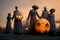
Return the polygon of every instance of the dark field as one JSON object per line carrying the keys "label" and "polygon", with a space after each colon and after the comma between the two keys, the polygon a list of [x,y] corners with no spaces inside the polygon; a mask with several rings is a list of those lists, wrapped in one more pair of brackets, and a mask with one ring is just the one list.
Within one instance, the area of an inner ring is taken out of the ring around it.
{"label": "dark field", "polygon": [[3,33],[6,32],[1,30],[0,31],[0,40],[60,40],[60,30],[58,31],[56,31],[55,35],[52,35],[52,36],[45,34],[47,35],[40,35],[42,34],[38,35],[31,35],[27,34],[15,35],[12,30],[10,34]]}
{"label": "dark field", "polygon": [[60,40],[60,36],[55,36],[51,37],[47,35],[19,35],[7,34],[0,34],[0,40]]}
{"label": "dark field", "polygon": [[54,35],[50,36],[51,35],[30,35],[26,34],[16,35],[12,33],[8,34],[0,33],[0,40],[60,40],[60,38],[59,34],[57,35],[58,34]]}

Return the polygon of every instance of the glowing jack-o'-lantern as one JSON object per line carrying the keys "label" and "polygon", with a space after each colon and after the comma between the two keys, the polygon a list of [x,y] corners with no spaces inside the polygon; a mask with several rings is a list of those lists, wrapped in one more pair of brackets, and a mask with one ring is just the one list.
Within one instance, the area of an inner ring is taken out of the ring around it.
{"label": "glowing jack-o'-lantern", "polygon": [[36,21],[36,23],[35,28],[36,32],[41,33],[48,33],[50,30],[50,25],[49,21],[43,18],[42,18]]}
{"label": "glowing jack-o'-lantern", "polygon": [[22,20],[23,17],[21,13],[17,13],[19,14],[16,14],[16,19],[18,20]]}

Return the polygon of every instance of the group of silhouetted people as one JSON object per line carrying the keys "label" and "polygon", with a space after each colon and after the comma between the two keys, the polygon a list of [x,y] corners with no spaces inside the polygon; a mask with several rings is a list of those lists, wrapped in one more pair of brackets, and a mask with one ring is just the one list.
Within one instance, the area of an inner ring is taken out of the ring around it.
{"label": "group of silhouetted people", "polygon": [[11,17],[11,13],[8,13],[7,19],[7,23],[6,28],[7,33],[9,33],[11,29],[11,18],[13,20],[14,18],[14,33],[16,34],[20,34],[22,31],[22,24],[21,20],[17,20],[16,17],[16,15],[20,13],[17,6],[16,5],[15,10],[13,16],[14,17]]}
{"label": "group of silhouetted people", "polygon": [[[30,18],[30,28],[28,33],[32,34],[36,33],[35,29],[35,25],[37,18],[36,20],[36,15],[39,19],[44,18],[46,19],[50,22],[51,28],[50,28],[53,32],[55,29],[55,21],[54,14],[53,14],[55,11],[55,9],[53,8],[49,10],[49,13],[46,7],[45,6],[43,12],[42,10],[42,14],[43,15],[39,16],[37,10],[40,8],[36,5],[33,5],[31,11],[30,9],[29,14],[27,18],[26,23],[27,23]],[[16,5],[15,10],[13,16],[14,17],[11,17],[11,13],[8,13],[7,20],[6,30],[9,34],[9,32],[11,28],[11,18],[13,20],[14,18],[14,33],[17,34],[21,34],[23,29],[22,24],[22,20],[17,20],[16,18],[16,14],[19,13],[18,8]]]}

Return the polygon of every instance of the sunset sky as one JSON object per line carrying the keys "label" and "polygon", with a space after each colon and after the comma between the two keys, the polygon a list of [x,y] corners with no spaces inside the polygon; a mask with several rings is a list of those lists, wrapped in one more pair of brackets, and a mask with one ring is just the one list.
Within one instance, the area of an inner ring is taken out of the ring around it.
{"label": "sunset sky", "polygon": [[59,20],[60,14],[60,0],[0,0],[0,26],[3,26],[3,28],[6,24],[6,18],[8,13],[11,13],[11,17],[13,14],[14,9],[15,11],[14,7],[17,6],[18,6],[19,10],[23,15],[23,21],[26,20],[27,17],[30,9],[31,9],[32,5],[36,5],[39,6],[39,9],[37,10],[39,15],[41,16],[42,11],[44,6],[46,6],[48,10],[48,12],[51,8],[55,8],[56,12],[55,13],[55,20]]}

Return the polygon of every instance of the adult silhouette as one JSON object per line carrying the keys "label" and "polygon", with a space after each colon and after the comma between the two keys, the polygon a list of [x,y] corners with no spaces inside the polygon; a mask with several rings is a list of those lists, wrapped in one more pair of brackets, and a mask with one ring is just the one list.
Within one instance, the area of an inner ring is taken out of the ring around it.
{"label": "adult silhouette", "polygon": [[55,9],[53,8],[49,10],[50,14],[49,13],[48,19],[50,23],[51,27],[50,28],[50,32],[53,33],[55,32],[55,26],[56,28],[55,21],[55,15],[53,14],[55,11]]}
{"label": "adult silhouette", "polygon": [[29,33],[34,34],[35,32],[35,26],[36,18],[36,14],[40,19],[40,16],[39,16],[37,11],[36,11],[39,7],[37,5],[33,5],[31,10],[30,11],[27,19],[27,23],[30,18],[30,27],[29,31],[30,29]]}
{"label": "adult silhouette", "polygon": [[44,10],[42,12],[42,16],[41,17],[43,18],[48,19],[48,16],[49,14],[46,7],[44,7]]}
{"label": "adult silhouette", "polygon": [[14,19],[14,33],[16,34],[20,34],[22,31],[22,24],[21,20],[17,20],[16,17],[16,15],[20,13],[17,6],[15,6],[15,9],[12,19]]}

